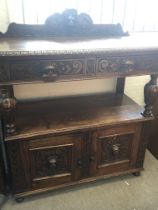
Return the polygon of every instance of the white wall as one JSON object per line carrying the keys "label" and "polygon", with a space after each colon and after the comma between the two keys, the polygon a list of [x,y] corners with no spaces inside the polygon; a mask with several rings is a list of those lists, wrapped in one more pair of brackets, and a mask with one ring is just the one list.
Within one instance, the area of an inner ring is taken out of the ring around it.
{"label": "white wall", "polygon": [[92,94],[96,93],[113,92],[115,91],[116,84],[116,80],[114,79],[97,79],[95,80],[88,80],[78,81],[66,82],[46,83],[26,85],[15,85],[14,88],[15,93],[17,98],[20,99],[40,98],[51,97],[59,97],[69,95],[77,95]]}
{"label": "white wall", "polygon": [[143,106],[144,106],[144,85],[149,81],[150,77],[148,76],[139,76],[137,77],[130,77],[126,79],[125,93],[129,96],[135,101],[139,104]]}
{"label": "white wall", "polygon": [[0,31],[4,32],[4,30],[5,32],[9,23],[9,17],[7,11],[7,6],[6,1],[2,0],[0,0]]}
{"label": "white wall", "polygon": [[[14,88],[15,94],[18,99],[25,99],[36,98],[55,97],[59,97],[69,95],[78,95],[99,93],[110,92],[114,92],[115,90],[116,84],[116,80],[114,79],[96,79],[98,80],[93,80],[75,81],[71,82],[53,83],[54,84],[50,83],[45,84],[43,83],[39,84],[23,85],[15,85]],[[143,106],[144,104],[144,96],[143,92],[145,83],[149,82],[149,76],[141,76],[137,77],[133,77],[127,78],[126,79],[125,93],[133,99],[139,104]]]}

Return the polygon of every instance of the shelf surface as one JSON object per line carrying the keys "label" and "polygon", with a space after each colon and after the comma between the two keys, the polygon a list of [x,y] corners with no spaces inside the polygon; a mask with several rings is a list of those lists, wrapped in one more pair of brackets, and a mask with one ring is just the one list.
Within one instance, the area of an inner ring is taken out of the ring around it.
{"label": "shelf surface", "polygon": [[80,53],[80,54],[101,52],[110,52],[115,51],[113,52],[122,51],[139,51],[143,50],[143,52],[146,50],[158,50],[158,41],[157,37],[158,33],[154,32],[155,33],[131,33],[130,36],[118,38],[102,39],[75,40],[69,39],[71,40],[59,39],[61,38],[55,39],[49,39],[45,40],[41,39],[41,40],[25,38],[18,39],[14,38],[0,38],[0,56],[14,56],[45,55],[50,55],[71,54],[76,54]]}
{"label": "shelf surface", "polygon": [[107,94],[102,95],[82,96],[78,97],[64,98],[60,98],[56,99],[39,101],[29,102],[18,102],[17,109],[15,115],[16,122],[17,128],[17,133],[12,136],[5,137],[5,140],[25,139],[45,135],[51,134],[66,133],[83,131],[93,129],[91,130],[101,127],[115,125],[123,123],[151,120],[153,117],[143,117],[141,114],[143,108],[136,104],[135,102],[125,95]]}

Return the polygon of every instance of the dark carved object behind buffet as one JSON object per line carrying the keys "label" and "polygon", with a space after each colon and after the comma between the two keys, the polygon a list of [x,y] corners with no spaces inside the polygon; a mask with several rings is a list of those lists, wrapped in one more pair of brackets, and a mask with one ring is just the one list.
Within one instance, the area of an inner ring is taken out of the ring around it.
{"label": "dark carved object behind buffet", "polygon": [[116,36],[114,37],[126,36],[129,34],[124,32],[123,32],[122,28],[120,24],[93,24],[93,22],[91,18],[88,14],[84,13],[78,14],[76,10],[74,9],[66,9],[62,14],[56,13],[50,16],[46,19],[45,24],[32,25],[30,24],[21,24],[11,23],[8,28],[7,32],[5,34],[1,33],[0,32],[0,37],[34,37],[38,38],[51,37],[62,37],[66,38],[71,37],[69,38],[76,37],[90,38],[99,37],[111,37]]}

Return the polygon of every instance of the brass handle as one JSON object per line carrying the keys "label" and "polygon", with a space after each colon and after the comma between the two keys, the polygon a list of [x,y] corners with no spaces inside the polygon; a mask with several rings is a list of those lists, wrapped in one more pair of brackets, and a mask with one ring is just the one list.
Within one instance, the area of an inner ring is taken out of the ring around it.
{"label": "brass handle", "polygon": [[49,82],[55,81],[58,75],[55,71],[56,67],[55,63],[54,65],[50,65],[44,68],[44,72],[45,72],[42,76],[44,81]]}
{"label": "brass handle", "polygon": [[52,168],[56,168],[57,166],[57,161],[55,157],[50,157],[48,158],[49,166]]}
{"label": "brass handle", "polygon": [[125,62],[124,60],[123,67],[126,71],[127,69],[129,73],[130,72],[133,71],[134,63],[132,60],[126,60]]}
{"label": "brass handle", "polygon": [[113,146],[112,144],[112,149],[113,155],[117,156],[118,154],[119,156],[120,150],[120,144],[114,144]]}

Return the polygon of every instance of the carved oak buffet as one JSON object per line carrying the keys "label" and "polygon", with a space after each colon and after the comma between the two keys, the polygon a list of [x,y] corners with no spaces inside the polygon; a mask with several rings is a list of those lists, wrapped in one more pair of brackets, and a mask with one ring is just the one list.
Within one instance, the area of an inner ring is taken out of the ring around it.
{"label": "carved oak buffet", "polygon": [[[119,38],[115,37],[108,39],[95,37],[90,39],[79,39],[75,36],[68,39],[62,37],[58,38],[43,38],[33,36],[39,32],[43,26],[28,37],[15,30],[17,26],[13,25],[5,35],[1,34],[0,45],[0,84],[1,106],[1,119],[3,123],[4,140],[8,156],[12,183],[11,192],[18,198],[37,193],[49,190],[91,181],[106,177],[119,175],[127,173],[135,173],[137,176],[143,168],[143,164],[147,140],[147,136],[150,122],[153,118],[152,111],[152,106],[154,102],[157,89],[158,55],[158,46],[148,46],[147,42],[143,42],[142,37],[138,35],[133,35],[126,37]],[[71,97],[49,100],[27,101],[17,101],[14,96],[13,85],[17,84],[47,82],[57,82],[75,80],[103,78],[117,77],[116,93],[89,96]],[[124,77],[129,76],[144,75],[151,74],[151,80],[145,87],[145,99],[146,105],[144,111],[132,100],[124,94]],[[31,26],[27,26],[27,33]],[[32,26],[33,29],[37,29],[37,26]],[[68,25],[71,29],[73,25]],[[119,25],[115,27],[118,29]]]}

